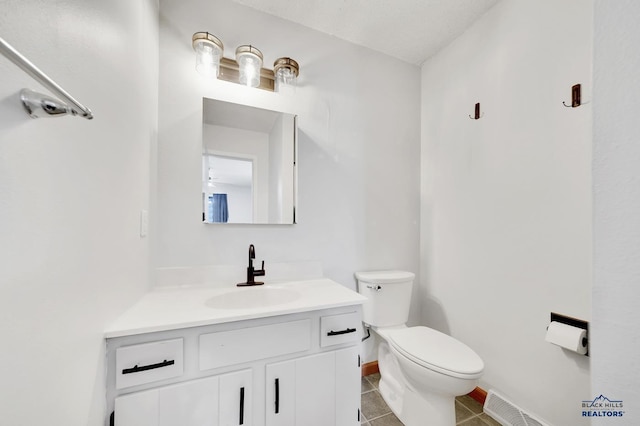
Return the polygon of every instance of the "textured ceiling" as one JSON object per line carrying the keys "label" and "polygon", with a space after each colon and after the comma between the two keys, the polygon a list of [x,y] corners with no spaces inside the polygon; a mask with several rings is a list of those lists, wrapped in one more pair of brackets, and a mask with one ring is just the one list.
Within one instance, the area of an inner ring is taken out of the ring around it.
{"label": "textured ceiling", "polygon": [[457,37],[486,11],[499,0],[233,0],[238,3],[289,20],[347,41],[373,49],[413,64],[420,64]]}

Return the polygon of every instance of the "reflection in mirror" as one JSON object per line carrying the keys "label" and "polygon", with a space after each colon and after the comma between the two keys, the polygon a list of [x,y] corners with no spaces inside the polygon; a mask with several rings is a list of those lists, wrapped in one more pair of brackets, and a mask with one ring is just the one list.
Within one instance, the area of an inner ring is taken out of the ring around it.
{"label": "reflection in mirror", "polygon": [[[253,223],[254,219],[253,214],[253,159],[227,157],[210,154],[203,154],[203,172],[205,172],[206,186],[203,190],[205,197],[205,221],[210,223]],[[234,201],[231,212],[229,212],[228,197]],[[234,218],[230,222],[229,217]]]}
{"label": "reflection in mirror", "polygon": [[295,224],[296,176],[295,156],[296,152],[296,120],[294,115],[204,98],[203,105],[202,216],[204,223],[279,224]]}

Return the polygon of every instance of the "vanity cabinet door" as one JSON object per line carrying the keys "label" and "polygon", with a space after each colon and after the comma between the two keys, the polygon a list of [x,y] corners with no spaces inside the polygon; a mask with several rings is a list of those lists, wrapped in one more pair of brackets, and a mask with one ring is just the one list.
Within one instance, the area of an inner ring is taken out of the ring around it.
{"label": "vanity cabinet door", "polygon": [[335,352],[327,352],[302,358],[296,359],[296,375],[295,379],[296,389],[296,408],[295,425],[316,426],[325,426],[335,424]]}
{"label": "vanity cabinet door", "polygon": [[336,380],[335,392],[336,410],[336,426],[360,426],[360,420],[361,382],[360,351],[358,346],[339,350],[335,352],[336,362],[336,370],[335,374]]}
{"label": "vanity cabinet door", "polygon": [[201,379],[122,396],[115,399],[115,426],[219,426],[219,380],[217,376]]}
{"label": "vanity cabinet door", "polygon": [[195,380],[159,389],[159,426],[218,426],[219,400],[218,377],[211,377],[205,379]]}
{"label": "vanity cabinet door", "polygon": [[220,408],[219,426],[251,426],[253,423],[252,413],[253,402],[252,377],[252,370],[248,369],[219,376],[220,387],[219,388],[220,396],[219,400]]}
{"label": "vanity cabinet door", "polygon": [[266,387],[265,394],[266,426],[291,426],[295,425],[296,390],[295,379],[295,360],[266,365]]}
{"label": "vanity cabinet door", "polygon": [[115,398],[115,425],[120,426],[159,426],[159,406],[158,395],[159,391],[156,389],[147,391],[139,392]]}
{"label": "vanity cabinet door", "polygon": [[266,365],[266,426],[328,426],[335,425],[336,406],[335,401],[336,387],[335,368],[335,355],[333,351],[279,363]]}

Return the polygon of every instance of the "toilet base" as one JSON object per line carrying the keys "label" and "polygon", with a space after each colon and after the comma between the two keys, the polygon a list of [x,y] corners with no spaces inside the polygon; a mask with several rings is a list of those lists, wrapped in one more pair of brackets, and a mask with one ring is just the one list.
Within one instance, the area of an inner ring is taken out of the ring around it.
{"label": "toilet base", "polygon": [[426,425],[433,426],[455,426],[456,422],[455,413],[455,398],[432,394],[425,398],[408,388],[407,387],[404,393],[402,413],[399,418],[405,426],[422,426]]}
{"label": "toilet base", "polygon": [[397,360],[386,341],[382,341],[379,346],[378,353],[378,363],[381,377],[379,385],[379,392],[389,407],[399,420],[406,426],[455,426],[456,422],[455,415],[455,396],[439,394],[430,392],[419,394],[409,385],[400,368]]}
{"label": "toilet base", "polygon": [[387,405],[395,415],[399,418],[402,416],[404,396],[404,388],[398,388],[391,384],[387,381],[381,378],[379,382],[379,392]]}
{"label": "toilet base", "polygon": [[455,399],[450,397],[444,397],[436,395],[431,395],[428,401],[409,388],[405,387],[401,389],[396,388],[383,379],[381,379],[379,385],[379,392],[389,407],[399,420],[406,426],[453,426],[456,424],[455,417]]}

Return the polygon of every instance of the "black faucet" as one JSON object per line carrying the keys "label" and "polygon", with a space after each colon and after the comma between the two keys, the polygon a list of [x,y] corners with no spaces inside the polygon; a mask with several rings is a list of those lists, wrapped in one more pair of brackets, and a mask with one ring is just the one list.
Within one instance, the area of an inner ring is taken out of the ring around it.
{"label": "black faucet", "polygon": [[264,261],[263,259],[261,269],[255,270],[253,266],[253,259],[255,259],[255,248],[252,243],[249,247],[248,263],[247,272],[247,281],[243,283],[238,283],[237,286],[250,286],[263,285],[265,282],[257,282],[253,279],[257,276],[265,276]]}

